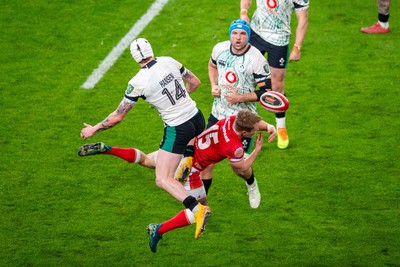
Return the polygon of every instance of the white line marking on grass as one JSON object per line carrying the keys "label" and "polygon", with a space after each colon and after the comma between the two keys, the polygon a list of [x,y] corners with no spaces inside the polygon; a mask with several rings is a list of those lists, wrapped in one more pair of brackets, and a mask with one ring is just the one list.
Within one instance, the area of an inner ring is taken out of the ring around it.
{"label": "white line marking on grass", "polygon": [[147,11],[134,25],[130,30],[111,51],[98,67],[99,68],[95,69],[86,81],[82,86],[82,88],[87,89],[93,89],[96,84],[111,67],[121,55],[124,51],[131,43],[150,22],[154,17],[158,15],[164,6],[170,0],[156,0]]}

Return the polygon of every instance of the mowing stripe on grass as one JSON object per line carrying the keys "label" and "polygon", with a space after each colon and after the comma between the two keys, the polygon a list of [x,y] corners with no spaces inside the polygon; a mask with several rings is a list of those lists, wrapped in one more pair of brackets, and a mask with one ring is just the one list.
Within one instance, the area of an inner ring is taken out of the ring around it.
{"label": "mowing stripe on grass", "polygon": [[108,55],[101,63],[92,73],[81,87],[85,89],[93,89],[96,84],[111,67],[115,62],[119,58],[123,52],[130,44],[150,22],[160,12],[164,6],[169,0],[156,0],[147,11],[133,26],[130,30],[120,41],[112,50]]}

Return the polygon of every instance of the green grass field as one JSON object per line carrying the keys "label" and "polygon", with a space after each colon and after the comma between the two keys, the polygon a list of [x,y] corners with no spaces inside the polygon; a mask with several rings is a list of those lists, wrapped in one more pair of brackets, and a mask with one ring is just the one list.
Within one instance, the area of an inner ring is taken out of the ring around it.
{"label": "green grass field", "polygon": [[[79,135],[83,122],[96,124],[117,107],[123,95],[128,81],[139,69],[127,49],[92,91],[80,88],[92,72],[151,5],[152,0],[92,1],[0,1],[0,74],[1,132],[0,192],[0,266],[366,266],[400,266],[400,125],[399,76],[400,4],[394,0],[391,9],[391,34],[377,36],[361,34],[359,28],[373,23],[377,18],[376,1],[311,1],[309,28],[300,62],[289,64],[285,88],[292,105],[286,115],[291,144],[287,150],[280,150],[273,144],[264,144],[262,154],[253,165],[262,195],[261,207],[253,211],[249,206],[244,182],[234,175],[225,161],[217,166],[209,200],[213,213],[203,238],[194,241],[194,225],[165,234],[156,254],[149,252],[146,226],[150,223],[161,222],[175,215],[184,206],[154,184],[154,171],[108,156],[79,158],[76,151],[84,142]],[[207,117],[212,103],[207,72],[207,64],[213,45],[227,38],[228,24],[239,15],[239,1],[171,0],[157,17],[139,34],[151,42],[156,55],[169,55],[181,61],[202,80],[202,85],[193,97]],[[88,140],[92,142],[101,141],[121,147],[138,147],[147,153],[157,149],[164,126],[155,111],[142,101],[130,113],[123,123]],[[260,109],[260,114],[268,121],[275,122],[272,114]]]}

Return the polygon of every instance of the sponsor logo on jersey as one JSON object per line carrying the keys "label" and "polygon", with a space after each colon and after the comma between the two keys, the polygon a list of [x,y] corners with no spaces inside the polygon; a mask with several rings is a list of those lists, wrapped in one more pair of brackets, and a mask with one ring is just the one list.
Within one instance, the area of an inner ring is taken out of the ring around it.
{"label": "sponsor logo on jersey", "polygon": [[240,147],[236,149],[234,153],[235,157],[238,158],[242,158],[244,154],[244,152],[243,147]]}
{"label": "sponsor logo on jersey", "polygon": [[225,67],[226,63],[226,61],[222,60],[218,60],[218,64]]}
{"label": "sponsor logo on jersey", "polygon": [[231,71],[230,71],[226,73],[225,78],[229,83],[235,83],[237,81],[237,77],[235,73]]}
{"label": "sponsor logo on jersey", "polygon": [[246,139],[243,139],[242,141],[242,145],[245,147],[247,147],[248,143]]}
{"label": "sponsor logo on jersey", "polygon": [[134,86],[130,84],[128,84],[128,88],[127,88],[126,93],[128,96],[131,92],[132,94],[133,89],[134,91]]}
{"label": "sponsor logo on jersey", "polygon": [[270,69],[268,64],[265,64],[263,68],[264,68],[264,71],[268,74],[270,74]]}

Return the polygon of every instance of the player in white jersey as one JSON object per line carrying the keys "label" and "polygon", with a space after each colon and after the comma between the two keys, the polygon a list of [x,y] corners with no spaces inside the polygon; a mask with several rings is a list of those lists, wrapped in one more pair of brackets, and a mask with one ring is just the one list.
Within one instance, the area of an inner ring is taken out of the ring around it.
{"label": "player in white jersey", "polygon": [[156,108],[165,124],[169,126],[177,126],[189,120],[200,111],[196,108],[196,104],[188,95],[182,78],[189,72],[183,67],[181,63],[170,57],[158,57],[140,69],[138,73],[129,81],[125,96],[126,99],[134,105],[140,97]]}
{"label": "player in white jersey", "polygon": [[[257,48],[264,54],[268,54],[268,62],[270,66],[272,83],[272,90],[285,94],[284,88],[284,84],[288,59],[289,45],[291,34],[291,30],[290,26],[292,13],[295,11],[298,22],[295,36],[294,45],[288,60],[298,61],[301,55],[300,51],[305,38],[308,26],[308,14],[309,0],[257,0],[257,7],[251,20],[251,28],[252,30],[250,43]],[[288,148],[289,140],[286,127],[286,113],[276,113],[276,122],[278,130],[278,147],[282,149]],[[249,21],[248,10],[251,6],[252,0],[241,0],[240,7],[241,7],[240,18]]]}
{"label": "player in white jersey", "polygon": [[155,58],[151,45],[146,39],[140,38],[131,43],[130,50],[134,59],[141,67],[140,71],[130,80],[124,96],[117,109],[111,113],[101,122],[94,126],[84,123],[85,127],[81,131],[81,138],[86,139],[101,131],[109,129],[122,121],[127,114],[134,106],[140,97],[155,107],[165,123],[164,135],[160,146],[156,168],[156,184],[185,205],[194,215],[196,226],[195,238],[201,236],[206,220],[210,213],[209,207],[201,204],[194,197],[189,195],[178,181],[174,180],[174,175],[187,145],[192,139],[203,131],[205,126],[203,114],[196,106],[195,102],[191,99],[188,93],[194,92],[200,84],[200,80],[189,70],[173,58],[167,57]]}
{"label": "player in white jersey", "polygon": [[[269,66],[263,55],[255,48],[249,44],[250,34],[250,24],[243,20],[239,19],[232,22],[229,29],[230,40],[219,43],[214,46],[208,66],[209,75],[211,86],[211,92],[214,97],[212,111],[208,119],[207,129],[219,120],[238,113],[242,109],[246,109],[256,113],[256,103],[265,90],[271,90],[271,84]],[[252,172],[242,176],[246,181],[248,189],[250,204],[252,208],[257,208],[261,202],[261,197],[256,180]],[[201,177],[207,192],[211,185],[214,165],[212,163],[202,172]],[[242,142],[246,153],[250,150],[252,138],[243,138]],[[255,90],[257,85],[260,90]]]}

